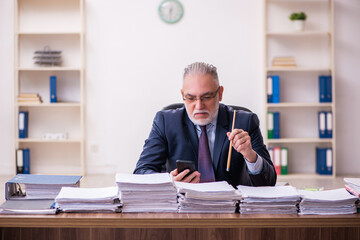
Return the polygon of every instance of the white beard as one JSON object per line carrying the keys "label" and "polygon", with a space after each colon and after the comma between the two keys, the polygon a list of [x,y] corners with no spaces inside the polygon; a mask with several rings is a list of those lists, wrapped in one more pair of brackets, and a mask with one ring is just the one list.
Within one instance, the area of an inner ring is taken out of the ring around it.
{"label": "white beard", "polygon": [[[210,111],[206,110],[194,110],[193,114],[191,116],[189,113],[186,108],[186,110],[188,115],[191,121],[196,125],[202,126],[207,125],[213,121],[217,115],[219,107],[219,103],[218,101],[215,107],[215,110],[212,114]],[[207,118],[203,119],[195,119],[195,117],[194,117],[196,113],[206,113],[210,115]]]}

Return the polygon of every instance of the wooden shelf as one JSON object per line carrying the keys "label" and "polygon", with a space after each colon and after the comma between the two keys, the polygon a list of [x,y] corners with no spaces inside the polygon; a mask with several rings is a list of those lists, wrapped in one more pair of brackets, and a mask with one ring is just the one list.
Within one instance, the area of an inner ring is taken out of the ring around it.
{"label": "wooden shelf", "polygon": [[266,69],[267,72],[331,72],[331,69],[329,68],[319,68],[313,67],[315,68],[309,67],[304,67],[286,68],[277,68],[271,67]]}
{"label": "wooden shelf", "polygon": [[77,67],[19,67],[15,70],[20,71],[27,71],[31,72],[44,71],[81,71],[84,69]]}
{"label": "wooden shelf", "polygon": [[81,106],[81,104],[79,103],[61,103],[57,102],[59,103],[18,103],[18,106],[21,107],[52,107],[50,108],[55,107],[53,108],[60,107],[75,107],[77,108]]}
{"label": "wooden shelf", "polygon": [[311,107],[315,108],[320,107],[333,107],[333,103],[314,103],[308,102],[310,103],[302,102],[296,102],[290,103],[290,102],[288,103],[267,103],[267,107],[272,108],[285,108],[302,107]]}
{"label": "wooden shelf", "polygon": [[331,32],[325,31],[300,31],[298,32],[267,32],[266,35],[270,37],[271,36],[278,37],[276,36],[283,37],[297,37],[302,36],[306,37],[319,36],[331,36]]}
{"label": "wooden shelf", "polygon": [[55,35],[60,35],[58,36],[65,35],[80,35],[83,33],[79,32],[20,32],[16,33],[17,35],[22,36],[38,36]]}
{"label": "wooden shelf", "polygon": [[[14,42],[14,115],[15,126],[14,137],[14,149],[30,148],[30,173],[71,174],[75,171],[82,175],[86,175],[85,158],[85,47],[85,11],[84,0],[58,0],[44,1],[14,0],[14,14],[15,18],[14,31],[15,35]],[[34,51],[46,49],[61,50],[61,66],[48,66],[35,64]],[[28,111],[27,123],[29,138],[19,139],[19,111]],[[41,103],[34,103],[18,102],[17,98],[22,93],[36,93],[45,102]],[[54,132],[67,133],[73,138],[62,140],[51,140],[42,138],[45,132]],[[49,80],[50,76],[56,76],[56,91],[57,99],[63,102],[50,103],[50,85]]]}
{"label": "wooden shelf", "polygon": [[269,144],[282,143],[331,143],[335,140],[328,138],[330,139],[312,138],[282,138],[278,139],[267,139],[267,141]]}
{"label": "wooden shelf", "polygon": [[323,175],[308,173],[298,173],[294,174],[280,175],[277,176],[278,180],[284,181],[285,180],[290,179],[288,180],[295,179],[332,179],[336,176],[334,175]]}
{"label": "wooden shelf", "polygon": [[53,140],[37,138],[26,138],[22,139],[18,139],[18,142],[23,143],[81,143],[81,139],[73,139],[57,140]]}

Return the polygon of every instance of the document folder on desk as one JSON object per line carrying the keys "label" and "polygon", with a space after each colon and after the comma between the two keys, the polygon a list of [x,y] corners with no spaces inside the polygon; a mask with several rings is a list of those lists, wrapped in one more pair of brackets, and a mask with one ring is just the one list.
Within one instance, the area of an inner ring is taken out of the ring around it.
{"label": "document folder on desk", "polygon": [[25,174],[18,174],[10,180],[5,184],[5,196],[6,200],[42,199],[54,199],[60,191],[62,187],[79,187],[80,183],[81,176],[55,175],[47,175]]}
{"label": "document folder on desk", "polygon": [[37,199],[39,200],[32,199],[30,200],[9,200],[4,203],[0,206],[0,214],[16,214],[14,215],[23,214],[56,214],[57,210],[54,206],[54,200],[45,200]]}

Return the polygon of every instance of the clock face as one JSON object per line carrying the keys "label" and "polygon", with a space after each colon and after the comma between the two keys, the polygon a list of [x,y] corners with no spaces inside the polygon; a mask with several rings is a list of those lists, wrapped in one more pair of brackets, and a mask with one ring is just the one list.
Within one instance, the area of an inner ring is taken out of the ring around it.
{"label": "clock face", "polygon": [[179,1],[175,0],[164,0],[159,6],[159,14],[162,20],[167,23],[175,23],[179,21],[182,18],[183,14],[183,9],[182,5]]}

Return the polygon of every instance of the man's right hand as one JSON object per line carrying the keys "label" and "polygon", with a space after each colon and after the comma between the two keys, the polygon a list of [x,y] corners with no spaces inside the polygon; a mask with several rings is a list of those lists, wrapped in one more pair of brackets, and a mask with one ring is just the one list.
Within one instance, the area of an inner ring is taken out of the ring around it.
{"label": "man's right hand", "polygon": [[200,181],[200,173],[197,171],[195,171],[188,176],[185,176],[191,171],[188,169],[186,169],[180,173],[178,173],[177,167],[176,169],[170,172],[170,173],[172,176],[174,181],[186,182],[191,183],[199,183]]}

